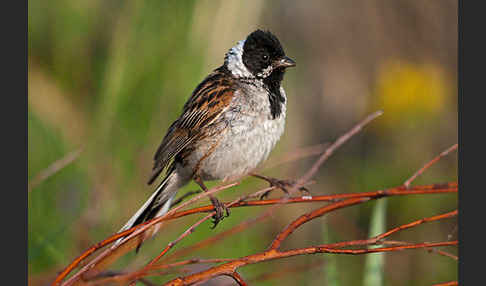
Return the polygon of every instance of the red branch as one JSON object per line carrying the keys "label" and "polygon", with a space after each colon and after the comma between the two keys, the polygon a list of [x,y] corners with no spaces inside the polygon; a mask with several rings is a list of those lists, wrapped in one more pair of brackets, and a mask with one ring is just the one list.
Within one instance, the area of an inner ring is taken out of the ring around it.
{"label": "red branch", "polygon": [[265,212],[257,217],[246,220],[239,224],[225,231],[208,238],[195,244],[179,250],[166,258],[165,261],[169,261],[173,260],[178,257],[184,256],[188,254],[193,253],[198,249],[204,248],[206,246],[211,245],[221,240],[234,234],[242,231],[253,224],[261,221],[269,216],[269,213]]}
{"label": "red branch", "polygon": [[252,255],[235,260],[183,278],[178,278],[164,285],[190,285],[194,283],[205,281],[221,275],[226,275],[235,271],[240,267],[247,265],[280,258],[298,255],[320,253],[348,254],[355,255],[378,252],[386,252],[410,249],[422,248],[429,249],[432,247],[457,245],[458,241],[453,241],[433,243],[401,244],[387,247],[358,249],[340,249],[343,247],[362,245],[371,245],[380,244],[380,241],[396,232],[414,227],[421,224],[457,216],[457,210],[442,214],[414,221],[394,228],[384,233],[366,240],[357,240],[323,245],[285,251],[279,251],[278,249],[282,241],[291,234],[293,230],[306,222],[336,209],[359,203],[361,199],[349,199],[344,201],[331,204],[331,205],[320,208],[298,218],[278,234],[276,238],[268,250],[258,254]]}
{"label": "red branch", "polygon": [[435,284],[431,286],[455,286],[459,285],[457,281],[450,281],[450,282]]}
{"label": "red branch", "polygon": [[184,277],[177,278],[163,285],[170,286],[191,285],[197,283],[206,281],[212,278],[224,275],[229,275],[235,271],[240,267],[261,262],[289,257],[300,255],[323,253],[357,255],[371,253],[396,251],[408,249],[428,248],[433,247],[458,245],[458,240],[454,241],[449,241],[433,243],[420,243],[408,245],[367,249],[341,249],[329,248],[325,245],[316,246],[283,251],[279,251],[274,249],[270,249],[264,252],[244,257],[237,260],[216,266],[204,271]]}
{"label": "red branch", "polygon": [[[371,192],[341,194],[318,196],[314,196],[308,199],[300,197],[293,197],[286,199],[277,199],[261,200],[243,201],[230,206],[230,208],[253,206],[260,206],[282,204],[300,203],[323,202],[321,201],[329,202],[346,199],[353,199],[357,201],[361,200],[365,201],[371,199],[375,199],[390,196],[399,196],[425,194],[436,194],[457,192],[457,182],[451,182],[443,184],[435,184],[420,186],[415,186],[408,189],[402,186],[388,189]],[[213,205],[208,205],[174,213],[169,216],[159,217],[132,228],[120,233],[114,235],[90,247],[63,270],[56,278],[53,285],[58,285],[70,272],[90,255],[99,249],[123,237],[127,236],[148,225],[153,225],[160,222],[174,219],[197,213],[208,212],[213,211]],[[343,204],[342,201],[337,203]]]}
{"label": "red branch", "polygon": [[271,250],[278,249],[280,246],[283,240],[287,238],[293,231],[303,224],[314,219],[314,218],[319,217],[334,210],[354,205],[364,202],[369,200],[371,198],[354,198],[348,199],[343,201],[334,203],[311,212],[303,215],[294,221],[289,225],[281,232],[277,236],[272,243],[269,248]]}
{"label": "red branch", "polygon": [[[413,222],[396,227],[386,232],[371,238],[364,240],[357,240],[349,241],[327,244],[318,246],[324,250],[317,252],[320,253],[356,254],[354,255],[369,253],[378,250],[379,252],[394,251],[413,248],[422,248],[428,251],[433,251],[439,254],[454,258],[457,260],[457,257],[446,252],[438,250],[434,248],[430,248],[438,245],[415,244],[399,241],[384,241],[385,238],[397,232],[417,226],[424,223],[436,221],[457,216],[457,210],[455,210],[450,212],[414,221]],[[141,270],[126,275],[122,275],[112,278],[113,281],[126,281],[138,279],[149,274],[149,271],[171,268],[184,265],[196,263],[221,262],[228,262],[230,263],[247,258],[242,258],[238,259],[216,260],[218,259],[207,260],[191,259],[170,264],[156,265],[145,267]],[[364,249],[360,249],[356,250],[352,249],[340,249],[344,247],[366,246],[370,245],[387,245],[391,247],[374,248],[376,250]],[[271,253],[270,250],[279,250],[270,248],[267,252]],[[103,282],[111,281],[109,280],[103,280]],[[225,273],[218,275],[226,275]]]}

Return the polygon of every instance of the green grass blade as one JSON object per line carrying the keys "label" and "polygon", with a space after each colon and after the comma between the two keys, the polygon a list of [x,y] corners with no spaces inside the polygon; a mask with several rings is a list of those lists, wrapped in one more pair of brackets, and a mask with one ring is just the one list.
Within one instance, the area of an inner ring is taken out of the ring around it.
{"label": "green grass blade", "polygon": [[[366,258],[365,264],[364,277],[364,286],[378,286],[383,285],[384,267],[384,253],[376,253],[372,254],[368,254]],[[369,235],[369,237],[372,237],[384,232],[385,232],[386,222],[386,200],[379,200],[376,204],[373,210],[371,221],[371,225]]]}
{"label": "green grass blade", "polygon": [[[325,285],[330,286],[339,286],[340,284],[338,275],[337,260],[337,255],[332,255],[332,254],[325,257],[326,261],[324,265]],[[323,225],[323,238],[326,243],[331,242],[332,240],[332,236],[329,228],[327,222]]]}

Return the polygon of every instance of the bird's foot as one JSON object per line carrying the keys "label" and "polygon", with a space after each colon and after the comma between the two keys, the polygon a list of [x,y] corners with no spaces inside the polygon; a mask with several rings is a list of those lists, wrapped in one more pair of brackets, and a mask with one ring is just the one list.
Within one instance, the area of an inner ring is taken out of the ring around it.
{"label": "bird's foot", "polygon": [[[252,175],[256,177],[262,179],[266,181],[271,185],[269,186],[275,187],[281,190],[288,196],[289,194],[289,190],[290,190],[298,183],[294,180],[291,180],[279,179],[265,176],[261,175],[254,174]],[[301,186],[297,189],[302,193],[303,196],[310,196],[310,193],[308,189],[303,186]],[[270,190],[260,195],[260,200],[265,199],[274,190]]]}
{"label": "bird's foot", "polygon": [[210,228],[214,229],[219,222],[230,215],[230,208],[226,207],[224,203],[220,202],[217,198],[213,197],[210,197],[213,206],[216,213],[213,216],[213,226]]}

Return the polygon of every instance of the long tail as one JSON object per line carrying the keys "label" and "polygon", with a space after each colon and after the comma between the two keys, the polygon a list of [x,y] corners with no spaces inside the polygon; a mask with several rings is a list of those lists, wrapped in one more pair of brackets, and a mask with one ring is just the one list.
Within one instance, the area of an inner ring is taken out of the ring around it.
{"label": "long tail", "polygon": [[[144,222],[163,215],[167,213],[175,196],[177,193],[178,189],[187,183],[181,179],[177,172],[173,170],[167,174],[167,175],[147,201],[143,205],[128,221],[119,231],[120,232],[124,231]],[[160,226],[156,225],[152,230],[147,230],[148,235],[144,235],[142,241],[156,233]],[[124,238],[120,238],[115,244],[116,245],[120,243]],[[137,251],[140,246],[142,244],[138,244]]]}

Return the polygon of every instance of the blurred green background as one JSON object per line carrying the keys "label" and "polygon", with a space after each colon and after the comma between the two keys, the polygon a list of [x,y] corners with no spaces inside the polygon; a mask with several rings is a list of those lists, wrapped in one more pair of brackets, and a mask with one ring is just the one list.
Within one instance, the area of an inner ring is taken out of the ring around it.
{"label": "blurred green background", "polygon": [[[310,192],[317,194],[368,191],[400,185],[425,163],[457,141],[457,0],[405,1],[370,0],[290,1],[49,1],[29,0],[28,5],[28,175],[31,186],[28,197],[28,259],[29,285],[47,285],[62,268],[89,246],[116,232],[149,196],[153,188],[145,185],[152,166],[152,157],[168,127],[177,117],[193,89],[211,70],[221,65],[226,51],[256,28],[269,29],[279,37],[288,55],[297,61],[297,67],[288,71],[284,80],[288,98],[288,118],[285,134],[268,160],[276,160],[298,148],[332,141],[369,113],[381,108],[385,113],[338,151],[321,169]],[[239,270],[249,282],[265,273],[308,265],[308,270],[254,283],[260,285],[364,285],[369,278],[366,256],[313,255],[254,265]],[[421,250],[388,253],[382,257],[384,266],[377,283],[385,285],[425,285],[457,279],[457,261]],[[302,247],[319,243],[367,238],[376,201],[342,210],[308,224],[292,235],[283,248]],[[190,256],[204,258],[229,258],[247,255],[264,249],[281,229],[300,214],[318,205],[292,205],[279,211],[271,218]],[[452,210],[457,207],[457,195],[391,198],[380,208],[385,229],[424,217]],[[113,270],[141,266],[200,217],[192,216],[172,223],[153,239],[145,243],[138,255],[129,253],[113,266]],[[397,234],[393,239],[414,242],[447,240],[449,234],[455,239],[457,222],[453,219]],[[262,212],[263,208],[236,208],[214,231],[207,222],[179,245],[184,246],[218,233]],[[454,152],[417,179],[416,185],[457,180],[457,156]],[[298,178],[314,162],[315,156],[267,170],[263,174],[284,178]],[[254,179],[246,179],[241,186],[217,195],[224,200],[229,200],[267,185]],[[53,163],[78,150],[80,155],[71,163],[45,180],[35,179]],[[230,285],[230,278],[218,278],[204,285]],[[173,276],[151,279],[160,283]],[[197,265],[190,269],[199,270],[209,265]],[[196,190],[192,183],[183,190]]]}

